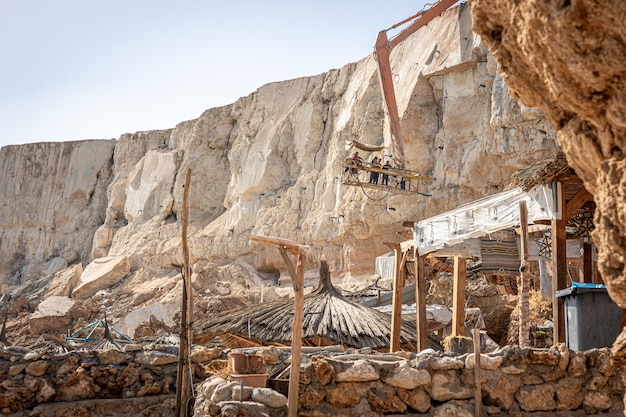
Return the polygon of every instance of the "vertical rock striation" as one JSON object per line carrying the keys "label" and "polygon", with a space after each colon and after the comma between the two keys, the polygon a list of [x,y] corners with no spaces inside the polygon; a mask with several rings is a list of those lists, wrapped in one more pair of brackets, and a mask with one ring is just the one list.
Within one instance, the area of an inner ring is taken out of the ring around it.
{"label": "vertical rock striation", "polygon": [[112,177],[112,157],[116,141],[88,141],[53,143],[37,143],[25,145],[3,147],[0,151],[0,266],[0,293],[4,285],[11,287],[27,279],[55,272],[72,264],[91,261],[91,243],[95,230],[102,225],[107,205],[106,189]]}
{"label": "vertical rock striation", "polygon": [[[172,129],[124,134],[117,143],[108,141],[67,144],[42,144],[3,148],[1,164],[3,179],[36,187],[3,194],[12,200],[2,208],[14,218],[2,226],[2,255],[5,262],[13,256],[45,260],[67,249],[76,251],[83,263],[102,258],[128,261],[129,273],[110,289],[120,294],[116,307],[134,308],[156,302],[171,303],[175,296],[169,293],[182,264],[180,216],[186,171],[191,168],[189,245],[196,287],[219,292],[209,281],[235,279],[252,272],[275,278],[285,265],[277,250],[249,242],[250,234],[278,236],[311,246],[309,269],[315,269],[323,257],[338,277],[365,276],[374,273],[374,258],[389,251],[382,241],[396,241],[403,221],[421,219],[504,189],[514,171],[524,165],[553,156],[557,151],[556,135],[540,111],[525,107],[512,98],[496,70],[496,62],[473,30],[469,7],[465,4],[444,13],[394,49],[391,58],[408,168],[435,178],[427,186],[432,197],[396,195],[341,185],[342,160],[349,154],[344,143],[353,140],[372,145],[389,145],[389,127],[384,112],[374,56],[315,76],[267,84],[230,105],[207,110],[196,119],[183,122]],[[21,153],[23,160],[40,151],[38,158],[50,165],[53,154],[95,145],[107,148],[96,153],[112,168],[112,177],[94,168],[89,175],[79,169],[82,158],[69,159],[62,164],[68,171],[43,170],[53,182],[80,181],[81,190],[93,189],[86,184],[97,184],[92,199],[84,197],[90,192],[77,193],[76,202],[87,200],[95,218],[67,206],[70,191],[43,184],[29,170],[16,163],[12,153]],[[57,225],[56,240],[43,238],[39,226],[52,224],[53,217]],[[36,195],[48,202],[32,215],[26,213]],[[20,230],[28,224],[31,231],[20,241]],[[58,226],[71,231],[60,241]],[[13,282],[2,270],[0,282]],[[390,156],[387,150],[377,156]],[[236,264],[240,269],[226,267]]]}

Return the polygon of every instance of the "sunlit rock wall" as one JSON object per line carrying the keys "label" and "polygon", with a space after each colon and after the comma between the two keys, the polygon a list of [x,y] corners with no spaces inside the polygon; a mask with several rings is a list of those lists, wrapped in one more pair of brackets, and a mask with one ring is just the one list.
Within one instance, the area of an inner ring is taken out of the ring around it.
{"label": "sunlit rock wall", "polygon": [[78,142],[42,143],[3,147],[0,151],[0,293],[30,278],[57,272],[71,264],[91,261],[91,244],[94,233],[103,223],[107,204],[106,189],[112,178],[112,158],[116,141],[91,140]]}
{"label": "sunlit rock wall", "polygon": [[[143,302],[155,302],[173,286],[154,281],[177,276],[182,264],[181,219],[185,178],[190,169],[189,207],[190,219],[188,240],[195,282],[201,287],[213,269],[209,265],[224,266],[236,260],[243,270],[260,272],[275,278],[287,272],[277,249],[250,242],[250,234],[277,236],[310,246],[307,268],[315,275],[319,259],[327,259],[334,277],[361,277],[373,274],[375,257],[389,251],[382,241],[399,241],[402,221],[418,220],[503,189],[513,172],[526,164],[552,156],[557,148],[555,134],[538,111],[523,107],[511,98],[497,71],[495,62],[472,29],[468,5],[462,5],[443,14],[394,49],[391,57],[408,167],[434,178],[426,190],[432,197],[396,195],[341,185],[341,161],[350,153],[344,142],[352,140],[389,146],[389,129],[381,96],[375,59],[371,54],[360,61],[316,76],[271,83],[227,106],[207,110],[196,119],[183,122],[172,129],[124,134],[116,144],[113,159],[113,175],[106,195],[95,193],[101,203],[98,220],[77,224],[76,215],[62,225],[75,231],[57,247],[79,252],[81,263],[95,258],[114,257],[129,261],[130,272],[119,280],[138,289],[142,282],[154,282],[144,295],[134,294]],[[39,187],[12,199],[6,210],[19,218],[24,205],[38,195],[57,200],[57,189],[50,186],[41,192]],[[51,242],[36,236],[25,240],[24,257],[39,252],[53,253]],[[27,217],[34,230],[52,222],[50,203],[38,216]],[[2,182],[7,175],[17,175],[22,183],[33,176],[8,166],[4,160]],[[2,246],[3,258],[10,259],[19,240],[16,234]],[[102,142],[109,154],[114,142]],[[63,206],[63,216],[75,213]],[[64,145],[48,144],[57,152]],[[63,182],[74,177],[64,173]],[[391,156],[386,150],[378,156]],[[33,152],[27,147],[19,152]],[[23,222],[17,218],[10,224]]]}

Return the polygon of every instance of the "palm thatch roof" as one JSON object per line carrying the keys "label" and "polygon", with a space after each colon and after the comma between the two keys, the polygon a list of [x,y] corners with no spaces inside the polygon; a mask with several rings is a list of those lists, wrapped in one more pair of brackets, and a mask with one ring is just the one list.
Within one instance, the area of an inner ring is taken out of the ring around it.
{"label": "palm thatch roof", "polygon": [[523,191],[527,192],[539,185],[547,184],[553,181],[562,174],[568,171],[569,165],[563,152],[559,151],[552,159],[543,160],[516,171],[512,176],[511,182],[506,189],[513,189],[519,187],[523,189]]}
{"label": "palm thatch roof", "polygon": [[[387,314],[348,300],[332,285],[328,265],[322,260],[320,268],[320,283],[313,292],[305,296],[303,314],[303,342],[307,345],[316,345],[333,343],[356,348],[366,347],[381,348],[390,346],[391,328],[391,317]],[[292,326],[294,315],[293,299],[285,299],[273,302],[232,310],[220,316],[197,322],[195,333],[198,343],[204,343],[218,336],[228,335],[265,344],[290,344],[292,337]],[[401,325],[401,344],[406,345],[416,343],[415,325],[404,320]],[[441,349],[440,345],[433,339],[431,348]]]}

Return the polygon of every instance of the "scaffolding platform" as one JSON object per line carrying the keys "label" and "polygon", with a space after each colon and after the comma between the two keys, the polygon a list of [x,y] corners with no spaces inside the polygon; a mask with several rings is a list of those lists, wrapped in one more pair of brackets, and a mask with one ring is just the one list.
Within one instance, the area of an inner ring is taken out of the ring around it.
{"label": "scaffolding platform", "polygon": [[342,165],[342,170],[341,174],[342,184],[352,186],[359,186],[363,188],[382,190],[390,193],[406,195],[417,195],[430,196],[426,189],[426,183],[433,180],[431,177],[424,176],[409,170],[397,168],[389,168],[383,169],[366,162],[358,163],[347,160]]}

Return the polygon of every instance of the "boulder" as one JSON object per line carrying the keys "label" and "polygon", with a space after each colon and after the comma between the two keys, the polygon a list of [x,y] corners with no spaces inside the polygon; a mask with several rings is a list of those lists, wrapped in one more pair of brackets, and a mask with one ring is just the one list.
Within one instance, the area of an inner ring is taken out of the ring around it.
{"label": "boulder", "polygon": [[121,256],[113,257],[98,258],[92,262],[86,267],[81,276],[78,285],[72,292],[72,298],[77,299],[85,299],[94,295],[100,290],[109,288],[117,283],[130,272],[130,263],[128,258]]}
{"label": "boulder", "polygon": [[37,306],[37,310],[32,314],[28,323],[29,330],[32,334],[55,333],[60,331],[64,334],[65,330],[72,327],[72,321],[71,310],[75,303],[69,298],[65,296],[53,296],[46,299]]}

